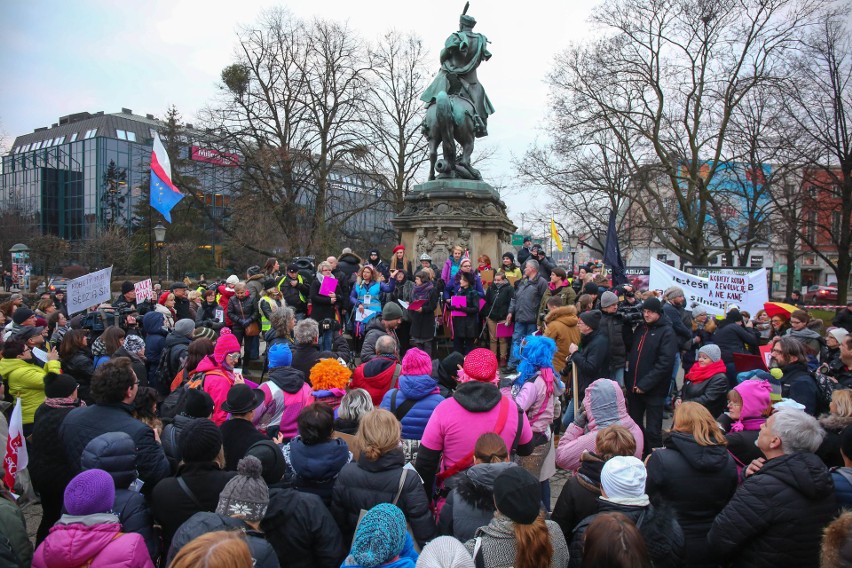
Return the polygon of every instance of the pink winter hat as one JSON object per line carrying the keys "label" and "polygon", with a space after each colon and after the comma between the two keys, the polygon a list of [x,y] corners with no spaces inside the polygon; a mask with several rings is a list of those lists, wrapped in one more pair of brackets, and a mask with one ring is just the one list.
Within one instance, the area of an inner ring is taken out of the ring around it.
{"label": "pink winter hat", "polygon": [[463,372],[459,373],[460,382],[463,382],[462,374],[466,380],[475,380],[483,382],[494,382],[499,379],[497,374],[498,368],[498,363],[495,354],[488,349],[478,348],[473,350],[465,357],[463,365]]}
{"label": "pink winter hat", "polygon": [[229,353],[240,352],[241,350],[240,343],[228,328],[222,328],[219,338],[216,342],[213,355],[216,362],[221,365]]}
{"label": "pink winter hat", "polygon": [[402,364],[401,375],[432,375],[432,361],[430,356],[424,351],[418,348],[411,348],[406,353],[402,360]]}

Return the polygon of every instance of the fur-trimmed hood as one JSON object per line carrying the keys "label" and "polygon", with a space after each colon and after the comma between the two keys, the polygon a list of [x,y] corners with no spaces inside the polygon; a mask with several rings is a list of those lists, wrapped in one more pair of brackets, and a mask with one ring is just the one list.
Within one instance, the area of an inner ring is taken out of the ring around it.
{"label": "fur-trimmed hood", "polygon": [[458,483],[455,488],[459,497],[479,510],[495,511],[493,492],[493,486],[497,476],[509,468],[518,466],[511,462],[502,462],[500,463],[487,463],[477,464],[468,469],[463,475],[459,476]]}
{"label": "fur-trimmed hood", "polygon": [[848,425],[852,424],[852,417],[849,417],[832,414],[824,414],[819,419],[820,425],[826,430],[834,431],[839,433]]}
{"label": "fur-trimmed hood", "polygon": [[571,306],[562,306],[549,311],[544,321],[547,323],[557,320],[569,327],[573,327],[578,324],[579,318],[576,314],[576,309]]}
{"label": "fur-trimmed hood", "polygon": [[824,567],[839,567],[852,565],[852,512],[845,512],[825,528],[821,552],[821,560],[820,565]]}

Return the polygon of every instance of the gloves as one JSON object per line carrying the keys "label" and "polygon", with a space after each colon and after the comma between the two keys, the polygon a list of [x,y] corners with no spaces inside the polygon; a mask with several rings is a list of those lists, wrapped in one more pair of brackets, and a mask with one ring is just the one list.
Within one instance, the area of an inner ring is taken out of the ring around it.
{"label": "gloves", "polygon": [[574,419],[574,424],[580,428],[585,429],[588,423],[588,419],[585,410],[585,408],[581,406],[580,412]]}

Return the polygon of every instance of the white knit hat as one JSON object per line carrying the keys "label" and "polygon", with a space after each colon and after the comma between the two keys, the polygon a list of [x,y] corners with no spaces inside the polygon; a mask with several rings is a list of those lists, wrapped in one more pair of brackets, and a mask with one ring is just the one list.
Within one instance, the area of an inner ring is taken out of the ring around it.
{"label": "white knit hat", "polygon": [[608,498],[635,498],[644,496],[647,474],[646,469],[642,461],[633,456],[615,456],[607,461],[604,465],[601,474],[601,487]]}
{"label": "white knit hat", "polygon": [[416,563],[416,568],[474,568],[475,564],[470,555],[463,544],[456,539],[450,536],[440,536],[433,540],[423,548]]}
{"label": "white knit hat", "polygon": [[239,278],[235,275],[231,275],[226,279],[226,283],[229,284],[235,285],[239,282]]}
{"label": "white knit hat", "polygon": [[828,334],[832,335],[838,343],[842,343],[847,335],[848,335],[848,331],[844,328],[836,327],[829,330]]}

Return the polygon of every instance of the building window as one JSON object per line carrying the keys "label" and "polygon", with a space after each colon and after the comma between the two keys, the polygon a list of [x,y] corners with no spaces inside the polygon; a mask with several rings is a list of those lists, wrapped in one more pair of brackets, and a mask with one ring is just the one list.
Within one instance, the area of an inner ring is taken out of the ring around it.
{"label": "building window", "polygon": [[150,136],[151,138],[155,138],[157,134],[157,130],[153,128],[151,128],[150,131]]}
{"label": "building window", "polygon": [[126,140],[127,139],[126,134],[127,134],[126,131],[122,130],[116,130],[116,134],[117,138],[124,140]]}
{"label": "building window", "polygon": [[84,139],[89,139],[94,138],[97,134],[97,128],[93,129],[91,129],[87,130],[85,134]]}
{"label": "building window", "polygon": [[136,140],[136,136],[135,132],[128,131],[126,132],[127,140],[130,141],[135,142]]}
{"label": "building window", "polygon": [[71,135],[69,142],[74,142],[77,140],[78,134],[79,133],[75,132]]}
{"label": "building window", "polygon": [[841,216],[840,212],[834,211],[833,213],[832,211],[831,230],[832,236],[836,237],[840,235],[841,225]]}
{"label": "building window", "polygon": [[806,239],[812,243],[814,240],[816,232],[816,211],[811,211],[807,213],[806,226]]}

